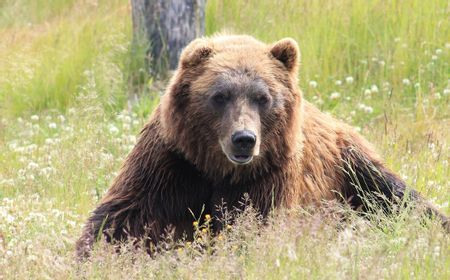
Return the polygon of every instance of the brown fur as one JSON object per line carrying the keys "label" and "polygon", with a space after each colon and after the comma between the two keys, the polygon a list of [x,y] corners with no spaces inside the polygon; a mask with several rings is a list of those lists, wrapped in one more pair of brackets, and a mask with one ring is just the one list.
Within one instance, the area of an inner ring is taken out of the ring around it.
{"label": "brown fur", "polygon": [[[219,216],[215,206],[225,202],[229,208],[237,206],[246,192],[254,205],[265,216],[272,207],[289,207],[344,197],[357,207],[363,204],[355,180],[363,181],[362,192],[374,193],[379,192],[390,199],[403,197],[406,188],[403,182],[384,166],[370,144],[348,126],[321,112],[304,100],[297,86],[298,67],[300,55],[296,42],[291,39],[284,39],[272,45],[266,45],[249,36],[217,36],[194,40],[182,53],[178,69],[174,75],[161,102],[142,131],[139,141],[126,160],[120,172],[108,192],[87,222],[82,236],[76,246],[80,257],[88,256],[95,239],[103,233],[108,241],[148,236],[153,243],[157,242],[168,226],[174,228],[177,236],[192,232],[192,217],[190,210],[196,215],[200,215],[202,207],[206,207],[204,212]],[[223,76],[237,87],[259,80],[269,87],[270,108],[266,110],[249,104],[231,108],[232,112],[219,120],[207,104],[213,87],[218,78]],[[219,138],[228,136],[237,125],[253,127],[258,135],[258,149],[252,162],[246,165],[235,165],[227,159],[219,143]],[[417,194],[413,192],[413,198],[420,199]],[[239,120],[244,114],[250,117]]]}

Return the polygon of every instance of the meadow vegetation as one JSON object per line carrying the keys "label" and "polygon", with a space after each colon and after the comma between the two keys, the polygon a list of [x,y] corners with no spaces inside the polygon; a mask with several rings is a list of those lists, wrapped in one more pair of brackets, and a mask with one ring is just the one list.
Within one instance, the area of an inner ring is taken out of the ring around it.
{"label": "meadow vegetation", "polygon": [[[132,45],[130,8],[128,0],[54,0],[50,1],[4,0],[0,2],[0,279],[158,278],[273,279],[287,278],[304,279],[387,279],[450,279],[450,238],[440,227],[437,221],[419,219],[415,210],[405,209],[395,218],[377,214],[368,219],[363,218],[341,205],[325,204],[319,209],[297,209],[276,212],[266,221],[262,221],[251,208],[217,238],[209,235],[209,221],[197,221],[194,242],[175,242],[169,238],[161,246],[166,248],[151,258],[145,253],[125,247],[122,254],[115,254],[110,247],[98,244],[91,262],[80,264],[74,259],[74,244],[89,213],[102,196],[135,142],[140,130],[157,104],[161,89],[145,72],[142,49]],[[266,1],[227,1],[209,0],[207,8],[207,34],[223,31],[252,34],[267,43],[288,36],[298,40],[302,52],[300,85],[307,99],[325,111],[353,125],[376,146],[391,168],[444,212],[450,215],[450,27],[448,2],[444,0],[426,1],[415,0],[327,1],[322,0]]]}

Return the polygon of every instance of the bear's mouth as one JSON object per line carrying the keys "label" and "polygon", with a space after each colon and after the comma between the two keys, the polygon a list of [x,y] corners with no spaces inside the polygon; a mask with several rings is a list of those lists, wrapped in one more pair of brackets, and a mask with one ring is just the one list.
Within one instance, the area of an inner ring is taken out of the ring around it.
{"label": "bear's mouth", "polygon": [[254,149],[251,151],[233,151],[233,149],[228,149],[229,146],[225,145],[223,141],[219,141],[221,148],[223,153],[230,162],[236,165],[245,165],[250,163],[257,154],[255,154]]}
{"label": "bear's mouth", "polygon": [[229,157],[228,155],[229,160],[235,164],[242,165],[250,163],[252,161],[253,157],[252,155],[230,155]]}

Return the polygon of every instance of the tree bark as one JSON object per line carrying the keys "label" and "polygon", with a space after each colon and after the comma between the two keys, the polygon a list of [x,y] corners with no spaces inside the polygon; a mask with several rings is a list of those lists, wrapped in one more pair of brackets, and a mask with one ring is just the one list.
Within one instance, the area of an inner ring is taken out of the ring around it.
{"label": "tree bark", "polygon": [[190,41],[204,34],[205,26],[205,10],[206,0],[131,0],[132,10],[133,32],[133,39],[134,43],[142,44],[147,47],[147,56],[149,59],[149,69],[151,74],[158,76],[164,76],[167,70],[172,70],[176,68],[181,51]]}

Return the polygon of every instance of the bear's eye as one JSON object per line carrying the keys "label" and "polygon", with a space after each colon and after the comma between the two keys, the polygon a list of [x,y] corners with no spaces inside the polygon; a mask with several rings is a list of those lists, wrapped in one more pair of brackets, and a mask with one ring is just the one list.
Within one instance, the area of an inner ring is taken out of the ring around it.
{"label": "bear's eye", "polygon": [[221,93],[220,93],[213,95],[213,99],[214,103],[219,104],[217,105],[222,105],[226,103],[228,99],[228,98],[225,94]]}
{"label": "bear's eye", "polygon": [[270,100],[268,96],[266,95],[259,95],[256,99],[257,103],[260,105],[267,105],[265,104],[269,103]]}

